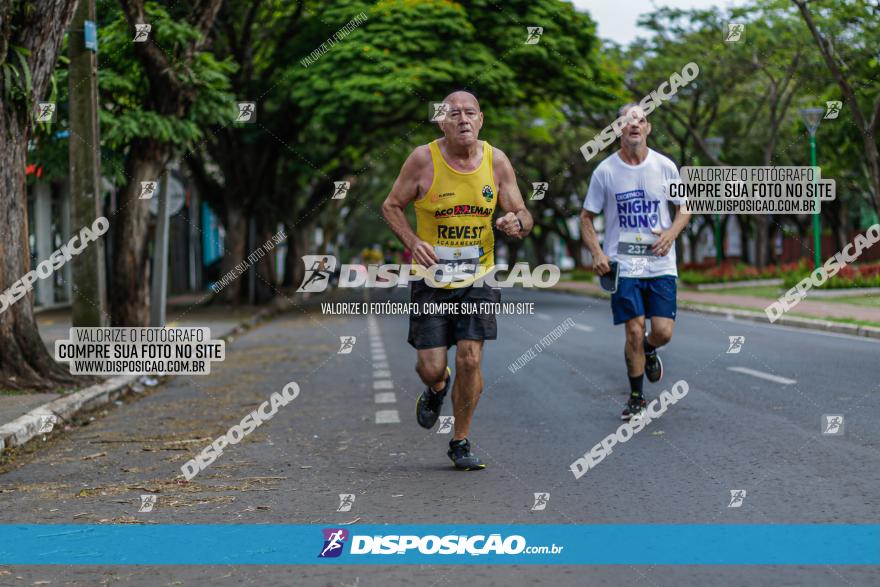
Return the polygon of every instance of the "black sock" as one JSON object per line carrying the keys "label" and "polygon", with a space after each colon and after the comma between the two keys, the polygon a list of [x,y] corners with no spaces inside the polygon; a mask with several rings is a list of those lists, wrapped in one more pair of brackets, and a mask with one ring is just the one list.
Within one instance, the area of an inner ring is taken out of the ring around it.
{"label": "black sock", "polygon": [[646,354],[651,354],[655,352],[657,347],[654,346],[649,343],[647,335],[644,339],[643,347]]}
{"label": "black sock", "polygon": [[644,374],[641,374],[635,377],[631,376],[629,378],[631,390],[631,397],[642,397],[643,387],[643,380]]}

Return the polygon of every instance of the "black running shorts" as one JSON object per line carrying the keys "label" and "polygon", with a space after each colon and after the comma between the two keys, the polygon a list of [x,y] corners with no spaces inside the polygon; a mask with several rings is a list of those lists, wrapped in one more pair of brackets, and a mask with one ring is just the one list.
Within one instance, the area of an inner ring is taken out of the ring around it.
{"label": "black running shorts", "polygon": [[[461,340],[494,340],[497,336],[497,326],[495,313],[491,311],[486,313],[471,313],[449,311],[441,313],[411,313],[408,342],[416,349],[443,347],[449,348]],[[481,303],[500,303],[500,290],[487,285],[466,287],[454,289],[434,288],[421,281],[413,281],[411,285],[411,303],[416,304],[421,309],[427,304],[455,303],[458,309],[458,304],[465,303],[479,308]]]}

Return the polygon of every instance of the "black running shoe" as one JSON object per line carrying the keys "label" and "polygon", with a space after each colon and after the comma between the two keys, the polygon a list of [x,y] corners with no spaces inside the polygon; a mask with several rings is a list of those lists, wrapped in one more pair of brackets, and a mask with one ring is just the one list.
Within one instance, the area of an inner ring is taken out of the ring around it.
{"label": "black running shoe", "polygon": [[647,403],[644,397],[639,396],[635,397],[631,396],[626,405],[621,415],[621,420],[629,420],[634,416],[646,410]]}
{"label": "black running shoe", "polygon": [[660,381],[663,376],[663,367],[662,362],[656,349],[651,353],[645,353],[645,374],[648,380],[653,383]]}
{"label": "black running shoe", "polygon": [[456,469],[470,471],[484,469],[486,465],[481,462],[479,458],[473,455],[470,450],[470,442],[466,439],[461,440],[453,440],[449,442],[448,456],[453,462]]}
{"label": "black running shoe", "polygon": [[419,425],[427,429],[433,428],[441,412],[443,401],[450,385],[451,379],[451,369],[447,367],[447,378],[442,390],[436,393],[429,385],[417,399],[416,414]]}

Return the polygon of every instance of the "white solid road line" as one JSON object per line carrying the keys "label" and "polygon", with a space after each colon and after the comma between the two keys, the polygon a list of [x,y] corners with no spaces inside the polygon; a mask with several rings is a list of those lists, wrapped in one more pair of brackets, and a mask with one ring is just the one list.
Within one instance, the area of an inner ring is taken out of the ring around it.
{"label": "white solid road line", "polygon": [[380,410],[376,412],[375,419],[375,424],[383,424],[400,423],[400,419],[399,417],[398,410],[395,409],[391,410]]}
{"label": "white solid road line", "polygon": [[590,326],[578,324],[575,324],[574,327],[576,329],[587,332],[593,332],[594,328]]}
{"label": "white solid road line", "polygon": [[375,403],[396,403],[396,396],[394,392],[380,392],[375,394],[374,399]]}
{"label": "white solid road line", "polygon": [[754,377],[786,385],[794,384],[798,381],[782,377],[756,370],[744,367],[728,367],[728,370],[753,376]]}

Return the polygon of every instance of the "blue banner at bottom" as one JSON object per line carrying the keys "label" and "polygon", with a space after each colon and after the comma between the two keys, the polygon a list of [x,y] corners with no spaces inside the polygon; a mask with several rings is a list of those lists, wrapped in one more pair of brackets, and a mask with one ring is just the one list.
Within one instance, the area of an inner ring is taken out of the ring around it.
{"label": "blue banner at bottom", "polygon": [[315,525],[210,525],[0,525],[0,565],[195,565],[412,564],[469,564],[492,565],[517,564],[609,565],[880,565],[880,525],[837,525],[815,524],[785,525],[359,525],[347,526]]}

